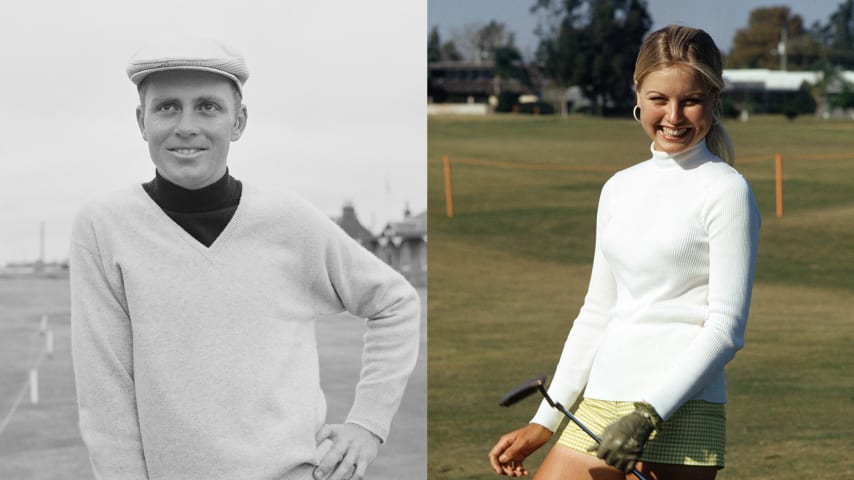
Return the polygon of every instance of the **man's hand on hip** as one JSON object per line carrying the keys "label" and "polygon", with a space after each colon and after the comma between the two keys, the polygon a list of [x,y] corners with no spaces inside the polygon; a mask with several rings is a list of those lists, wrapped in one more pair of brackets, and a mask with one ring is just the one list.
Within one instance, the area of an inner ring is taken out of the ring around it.
{"label": "man's hand on hip", "polygon": [[360,425],[352,424],[333,424],[324,425],[316,435],[318,445],[325,440],[331,441],[331,446],[313,472],[316,480],[362,480],[369,465],[377,457],[380,438]]}

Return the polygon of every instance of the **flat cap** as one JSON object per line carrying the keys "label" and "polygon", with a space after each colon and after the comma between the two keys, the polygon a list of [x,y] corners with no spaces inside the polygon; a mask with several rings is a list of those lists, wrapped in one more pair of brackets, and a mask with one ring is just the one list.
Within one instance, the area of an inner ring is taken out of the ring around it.
{"label": "flat cap", "polygon": [[222,75],[233,81],[242,94],[242,87],[249,77],[249,73],[244,57],[233,49],[215,40],[194,38],[177,38],[147,45],[139,50],[130,60],[126,69],[127,75],[134,84],[139,85],[142,80],[152,73],[170,70],[195,70],[206,71]]}

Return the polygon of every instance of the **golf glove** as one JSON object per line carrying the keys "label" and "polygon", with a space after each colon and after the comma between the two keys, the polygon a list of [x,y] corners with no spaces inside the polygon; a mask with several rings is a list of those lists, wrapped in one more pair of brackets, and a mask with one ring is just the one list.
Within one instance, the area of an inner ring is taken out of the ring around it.
{"label": "golf glove", "polygon": [[601,436],[601,443],[590,447],[589,451],[595,451],[597,456],[602,459],[608,464],[626,473],[630,472],[641,455],[644,445],[653,431],[658,427],[662,420],[652,406],[646,403],[635,403],[636,410],[630,414],[621,417],[605,428]]}

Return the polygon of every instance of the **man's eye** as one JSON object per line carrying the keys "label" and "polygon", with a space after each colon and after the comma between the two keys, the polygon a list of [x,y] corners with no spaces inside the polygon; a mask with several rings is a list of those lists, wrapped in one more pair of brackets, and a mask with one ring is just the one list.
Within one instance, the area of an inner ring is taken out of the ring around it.
{"label": "man's eye", "polygon": [[213,103],[205,103],[200,106],[200,107],[202,111],[207,112],[214,112],[219,110],[219,106]]}
{"label": "man's eye", "polygon": [[158,107],[158,111],[167,112],[173,112],[177,110],[177,107],[173,104],[164,104]]}

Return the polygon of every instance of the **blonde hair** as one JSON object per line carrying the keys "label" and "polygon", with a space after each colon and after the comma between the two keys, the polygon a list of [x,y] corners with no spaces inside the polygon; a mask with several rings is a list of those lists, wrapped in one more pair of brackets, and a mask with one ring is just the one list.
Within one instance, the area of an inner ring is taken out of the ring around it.
{"label": "blonde hair", "polygon": [[722,75],[723,63],[720,52],[710,35],[703,30],[679,25],[671,25],[650,34],[641,46],[635,65],[634,78],[635,87],[639,89],[642,82],[649,73],[673,66],[683,65],[694,70],[698,78],[716,98],[716,107],[711,128],[706,136],[706,144],[710,151],[730,165],[734,164],[734,147],[728,134],[721,124],[718,114],[717,104],[720,100],[720,92],[725,88]]}

